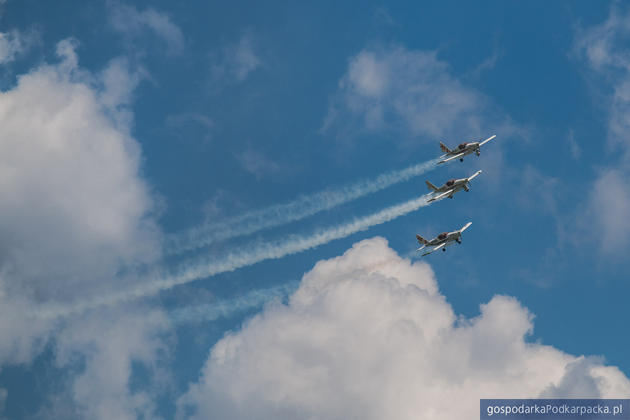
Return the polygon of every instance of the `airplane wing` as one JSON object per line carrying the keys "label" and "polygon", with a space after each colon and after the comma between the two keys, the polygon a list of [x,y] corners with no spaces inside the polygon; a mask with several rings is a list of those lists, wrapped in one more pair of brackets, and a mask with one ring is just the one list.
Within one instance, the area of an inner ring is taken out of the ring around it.
{"label": "airplane wing", "polygon": [[468,177],[468,181],[470,181],[476,177],[483,172],[481,171],[483,170],[480,170],[478,171],[474,174],[472,176]]}
{"label": "airplane wing", "polygon": [[462,156],[464,156],[464,153],[459,153],[459,154],[449,157],[438,162],[438,164],[440,164],[445,163],[454,159],[456,159]]}
{"label": "airplane wing", "polygon": [[468,222],[467,224],[462,227],[459,231],[460,233],[464,231],[473,224],[471,223],[473,222]]}
{"label": "airplane wing", "polygon": [[434,247],[422,254],[422,256],[428,255],[440,249],[444,248],[449,245],[451,244],[444,242]]}
{"label": "airplane wing", "polygon": [[452,193],[454,189],[450,189],[443,193],[433,197],[426,202],[430,202],[438,200]]}
{"label": "airplane wing", "polygon": [[479,146],[482,146],[496,137],[496,135],[494,135],[490,137],[479,144]]}

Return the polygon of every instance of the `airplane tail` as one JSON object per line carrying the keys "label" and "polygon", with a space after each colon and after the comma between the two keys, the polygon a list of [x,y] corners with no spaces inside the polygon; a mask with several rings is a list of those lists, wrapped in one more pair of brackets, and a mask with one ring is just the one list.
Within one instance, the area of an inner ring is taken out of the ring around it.
{"label": "airplane tail", "polygon": [[428,181],[425,181],[427,186],[430,191],[437,191],[437,187],[431,183],[431,182],[427,180]]}
{"label": "airplane tail", "polygon": [[421,235],[416,234],[416,237],[420,245],[424,245],[428,244],[428,241],[420,236]]}
{"label": "airplane tail", "polygon": [[440,147],[442,151],[442,152],[448,154],[453,152],[444,144],[445,143],[440,142]]}

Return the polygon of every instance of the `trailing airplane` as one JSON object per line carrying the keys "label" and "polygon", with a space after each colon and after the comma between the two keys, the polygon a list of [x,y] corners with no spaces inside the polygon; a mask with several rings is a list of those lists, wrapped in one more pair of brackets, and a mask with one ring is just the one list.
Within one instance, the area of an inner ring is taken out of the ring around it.
{"label": "trailing airplane", "polygon": [[425,181],[428,189],[434,193],[432,197],[427,201],[430,202],[435,201],[447,196],[452,199],[454,194],[462,190],[469,191],[469,182],[483,172],[480,170],[467,178],[455,179],[448,180],[445,184],[438,188],[429,181]]}
{"label": "trailing airplane", "polygon": [[463,157],[469,154],[474,153],[478,156],[480,155],[480,148],[485,144],[496,137],[496,135],[494,135],[483,141],[479,142],[465,142],[458,145],[454,150],[450,150],[444,143],[440,142],[440,147],[444,154],[441,158],[444,158],[437,163],[440,164],[459,158],[463,163]]}
{"label": "trailing airplane", "polygon": [[423,238],[419,235],[415,235],[418,241],[422,246],[416,250],[419,251],[427,247],[431,247],[430,251],[423,252],[422,257],[440,249],[446,252],[446,247],[456,242],[461,245],[461,238],[462,232],[466,230],[473,222],[469,222],[459,230],[451,232],[445,232],[440,234],[435,238],[431,240],[427,240]]}

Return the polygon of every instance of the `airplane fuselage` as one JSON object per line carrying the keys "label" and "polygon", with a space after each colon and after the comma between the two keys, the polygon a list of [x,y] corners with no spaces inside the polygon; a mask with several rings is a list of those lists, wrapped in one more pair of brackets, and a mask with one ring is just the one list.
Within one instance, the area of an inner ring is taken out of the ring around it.
{"label": "airplane fuselage", "polygon": [[461,232],[457,231],[451,232],[446,232],[439,235],[435,238],[429,241],[426,245],[429,246],[437,246],[441,244],[449,244],[455,241],[460,243]]}
{"label": "airplane fuselage", "polygon": [[461,153],[465,156],[474,152],[479,153],[480,147],[480,142],[465,142],[460,144],[454,149],[449,153],[447,153],[447,156],[453,156]]}
{"label": "airplane fuselage", "polygon": [[422,237],[418,234],[416,234],[416,238],[421,246],[418,251],[422,250],[428,247],[430,249],[421,255],[424,256],[429,254],[440,249],[445,252],[447,246],[448,246],[455,242],[461,244],[461,238],[462,234],[473,222],[469,222],[460,229],[456,231],[449,232],[445,232],[440,234],[436,237],[431,240],[427,240]]}
{"label": "airplane fuselage", "polygon": [[468,178],[464,178],[460,179],[453,179],[448,181],[436,190],[436,192],[444,192],[449,190],[453,190],[453,192],[456,192],[462,190],[466,184],[468,180]]}
{"label": "airplane fuselage", "polygon": [[496,137],[496,134],[483,141],[464,142],[460,144],[452,150],[447,147],[444,143],[440,142],[440,148],[444,154],[441,156],[441,160],[437,164],[445,163],[449,161],[458,158],[462,162],[464,157],[474,152],[478,156],[480,156],[480,152],[481,146],[490,141]]}
{"label": "airplane fuselage", "polygon": [[453,198],[454,194],[462,190],[469,191],[468,182],[477,175],[478,173],[469,178],[455,179],[448,180],[445,184],[438,188],[434,186],[428,181],[426,181],[428,187],[433,193],[432,197],[427,202],[431,202],[444,197],[444,196],[448,196],[449,198]]}

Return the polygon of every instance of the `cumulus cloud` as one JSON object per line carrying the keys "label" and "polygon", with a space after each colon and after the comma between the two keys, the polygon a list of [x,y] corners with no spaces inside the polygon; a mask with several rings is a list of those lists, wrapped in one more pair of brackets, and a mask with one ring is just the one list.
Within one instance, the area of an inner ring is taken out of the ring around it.
{"label": "cumulus cloud", "polygon": [[[57,66],[46,65],[18,78],[18,84],[12,89],[0,94],[0,134],[4,140],[0,146],[0,198],[4,203],[0,211],[0,228],[2,232],[0,265],[8,276],[21,280],[20,285],[31,288],[33,293],[50,297],[54,295],[72,296],[77,289],[60,287],[59,280],[66,285],[90,284],[114,274],[121,261],[144,260],[151,258],[157,250],[157,231],[150,217],[152,202],[147,186],[139,177],[140,153],[137,143],[129,134],[129,127],[109,116],[118,114],[122,94],[118,91],[120,78],[111,78],[113,64],[104,72],[103,89],[93,86],[77,64],[78,60],[71,41],[58,44],[58,53],[63,59]],[[130,84],[125,80],[123,89]],[[115,72],[123,73],[119,67]]]}
{"label": "cumulus cloud", "polygon": [[[165,390],[167,384],[163,383],[164,362],[168,360],[169,351],[167,346],[168,322],[162,312],[143,310],[139,307],[94,312],[79,320],[75,320],[55,338],[56,364],[62,368],[74,368],[78,365],[83,367],[71,378],[70,395],[78,418],[104,419],[121,419],[154,418],[156,396]],[[142,365],[148,375],[151,386],[132,390],[131,381],[134,362]]]}
{"label": "cumulus cloud", "polygon": [[[474,89],[465,86],[451,74],[448,64],[439,60],[434,51],[414,51],[402,47],[365,49],[349,60],[347,72],[340,80],[338,90],[333,97],[322,129],[344,139],[364,133],[384,133],[391,132],[408,137],[429,138],[433,141],[437,138],[477,137],[488,134],[488,129],[506,133],[514,131],[507,117],[489,116],[490,103],[484,96]],[[495,110],[494,115],[502,114]]]}
{"label": "cumulus cloud", "polygon": [[183,51],[185,44],[184,36],[180,28],[171,19],[167,14],[156,10],[150,7],[141,11],[134,7],[115,0],[108,2],[110,15],[110,22],[113,28],[131,41],[136,41],[143,36],[144,33],[149,32],[156,36],[163,42],[166,47],[166,52],[171,55],[179,54]]}
{"label": "cumulus cloud", "polygon": [[[101,73],[94,74],[81,68],[76,50],[77,41],[70,39],[57,44],[58,63],[42,65],[19,77],[15,86],[0,94],[0,198],[3,202],[0,213],[0,366],[31,362],[53,338],[59,365],[68,367],[66,380],[72,385],[72,398],[79,412],[85,412],[85,418],[134,418],[136,413],[152,411],[147,396],[141,391],[130,389],[131,364],[137,362],[153,366],[162,347],[157,337],[168,328],[157,309],[149,315],[127,308],[89,313],[80,319],[52,320],[35,316],[43,304],[75,302],[120,287],[125,281],[116,275],[125,265],[152,261],[159,253],[160,235],[154,220],[153,201],[149,188],[140,175],[140,147],[130,134],[132,92],[141,77],[122,59],[112,60]],[[11,398],[11,384],[7,384],[8,398]]]}
{"label": "cumulus cloud", "polygon": [[242,330],[228,335],[215,345],[199,379],[177,403],[180,418],[255,419],[273,418],[278,419],[308,418],[327,419],[353,418],[372,419],[478,418],[479,398],[502,397],[536,397],[545,395],[622,397],[630,392],[630,382],[617,368],[604,366],[597,359],[588,359],[588,364],[553,347],[526,341],[533,328],[533,315],[515,299],[507,296],[496,296],[482,306],[480,315],[471,319],[457,317],[438,289],[434,274],[426,263],[413,263],[398,256],[382,238],[373,238],[356,244],[342,256],[317,263],[303,278],[300,287],[290,298],[288,305],[272,304],[243,326]]}

